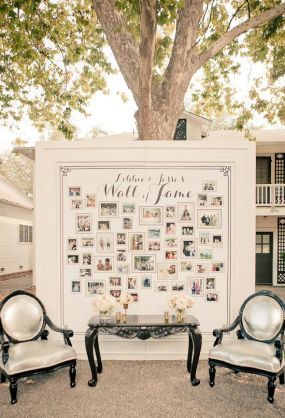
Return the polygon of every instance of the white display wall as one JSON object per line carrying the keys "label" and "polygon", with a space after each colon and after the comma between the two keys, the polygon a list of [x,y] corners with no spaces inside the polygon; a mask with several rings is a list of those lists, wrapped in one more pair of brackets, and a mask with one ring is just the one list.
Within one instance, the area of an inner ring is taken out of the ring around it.
{"label": "white display wall", "polygon": [[[168,300],[171,293],[183,291],[190,295],[194,303],[190,312],[199,319],[205,342],[211,341],[212,330],[231,321],[243,299],[254,290],[254,145],[247,143],[214,143],[209,144],[145,142],[137,141],[118,143],[100,140],[89,143],[40,144],[37,149],[36,206],[36,241],[36,282],[39,295],[60,323],[71,327],[75,332],[78,351],[84,353],[83,339],[89,317],[93,314],[92,303],[97,294],[107,293],[117,297],[122,291],[131,293],[135,301],[129,306],[129,314],[160,314],[169,309]],[[171,349],[183,357],[185,336],[175,336],[170,344],[161,341],[131,342],[103,336],[103,353],[114,358],[165,358],[171,355]],[[177,351],[175,344],[181,345]],[[45,254],[42,258],[41,248]]]}

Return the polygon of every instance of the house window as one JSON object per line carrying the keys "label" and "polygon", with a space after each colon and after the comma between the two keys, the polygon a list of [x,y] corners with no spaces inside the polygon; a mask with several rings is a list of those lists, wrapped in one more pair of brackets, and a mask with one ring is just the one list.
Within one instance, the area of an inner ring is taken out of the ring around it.
{"label": "house window", "polygon": [[31,243],[32,241],[32,226],[28,225],[19,224],[19,243]]}
{"label": "house window", "polygon": [[185,119],[178,119],[178,120],[175,133],[174,136],[174,140],[186,140],[187,138],[187,129],[186,131],[187,125],[187,120]]}
{"label": "house window", "polygon": [[256,184],[271,184],[271,157],[257,157],[256,162]]}

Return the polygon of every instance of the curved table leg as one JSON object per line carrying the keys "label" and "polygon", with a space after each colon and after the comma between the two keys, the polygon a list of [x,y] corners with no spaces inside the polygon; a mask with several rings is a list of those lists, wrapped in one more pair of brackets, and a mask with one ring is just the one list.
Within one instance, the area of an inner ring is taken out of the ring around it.
{"label": "curved table leg", "polygon": [[100,352],[99,345],[99,338],[98,332],[95,337],[94,344],[95,351],[97,360],[97,372],[100,373],[102,372],[102,364]]}
{"label": "curved table leg", "polygon": [[[200,380],[196,378],[196,372],[200,354],[202,342],[202,336],[199,328],[191,329],[190,327],[189,332],[189,344],[188,351],[187,368],[190,374],[190,378],[193,386],[196,386],[200,384]],[[194,353],[192,358],[192,353],[194,347]]]}
{"label": "curved table leg", "polygon": [[85,345],[89,364],[91,372],[92,378],[92,379],[88,381],[88,385],[92,387],[96,386],[97,382],[97,373],[96,366],[94,358],[94,353],[93,349],[94,345],[94,339],[98,339],[98,330],[95,328],[90,328],[86,331],[85,338]]}

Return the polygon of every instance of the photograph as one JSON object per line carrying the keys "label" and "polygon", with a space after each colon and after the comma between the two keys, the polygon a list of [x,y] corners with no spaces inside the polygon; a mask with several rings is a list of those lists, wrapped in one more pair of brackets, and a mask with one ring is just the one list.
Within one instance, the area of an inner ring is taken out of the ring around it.
{"label": "photograph", "polygon": [[98,221],[98,230],[110,230],[110,221],[108,220],[102,220]]}
{"label": "photograph", "polygon": [[161,228],[149,228],[148,231],[148,239],[160,239],[161,237]]}
{"label": "photograph", "polygon": [[165,218],[172,219],[176,218],[176,206],[172,205],[170,206],[165,206]]}
{"label": "photograph", "polygon": [[139,233],[131,232],[128,234],[129,238],[129,251],[145,251],[145,234],[143,233]]}
{"label": "photograph", "polygon": [[219,300],[219,293],[217,292],[206,292],[206,302],[218,302]]}
{"label": "photograph", "polygon": [[90,214],[80,214],[75,215],[75,232],[78,233],[88,233],[92,232],[92,215]]}
{"label": "photograph", "polygon": [[81,282],[78,280],[72,280],[71,283],[71,292],[74,293],[81,293]]}
{"label": "photograph", "polygon": [[201,278],[188,278],[188,290],[190,295],[193,296],[203,296],[203,279]]}
{"label": "photograph", "polygon": [[195,274],[207,274],[210,270],[210,263],[204,262],[197,262],[195,266]]}
{"label": "photograph", "polygon": [[141,225],[154,224],[162,224],[162,207],[140,207],[140,223]]}
{"label": "photograph", "polygon": [[190,236],[194,235],[194,226],[190,225],[184,226],[185,225],[181,226],[181,235],[186,236]]}
{"label": "photograph", "polygon": [[87,208],[91,207],[89,208],[94,208],[96,205],[96,199],[95,194],[86,194],[86,206]]}
{"label": "photograph", "polygon": [[148,241],[148,251],[160,251],[161,249],[161,241]]}
{"label": "photograph", "polygon": [[122,292],[122,290],[120,289],[109,289],[109,294],[115,298],[121,297],[120,296]]}
{"label": "photograph", "polygon": [[178,203],[177,206],[177,211],[178,215],[177,216],[178,222],[194,222],[194,214],[195,206],[193,202],[189,202],[187,203]]}
{"label": "photograph", "polygon": [[119,246],[123,246],[127,244],[127,234],[125,233],[117,233],[116,236],[117,245]]}
{"label": "photograph", "polygon": [[165,248],[176,248],[178,245],[178,238],[176,237],[168,237],[170,238],[165,238]]}
{"label": "photograph", "polygon": [[90,296],[104,294],[105,292],[105,281],[101,280],[87,280],[86,283],[86,296]]}
{"label": "photograph", "polygon": [[162,263],[157,263],[157,268],[158,270],[157,275],[157,279],[159,280],[172,279],[172,280],[177,278],[177,263],[161,262]]}
{"label": "photograph", "polygon": [[204,248],[199,250],[199,259],[204,260],[208,260],[212,259],[212,248]]}
{"label": "photograph", "polygon": [[137,279],[138,280],[136,277],[128,277],[127,280],[126,285],[126,289],[129,290],[137,289],[138,285]]}
{"label": "photograph", "polygon": [[191,238],[193,239],[181,239],[181,258],[197,258],[197,239],[195,238]]}
{"label": "photograph", "polygon": [[79,255],[77,254],[67,254],[67,264],[78,264],[79,262]]}
{"label": "photograph", "polygon": [[96,237],[96,250],[98,253],[101,252],[113,252],[114,250],[114,241],[113,243],[114,238],[114,234],[111,232],[97,232]]}
{"label": "photograph", "polygon": [[194,272],[194,262],[189,260],[185,261],[181,261],[180,264],[180,271],[183,272]]}
{"label": "photograph", "polygon": [[141,288],[144,289],[151,290],[153,287],[153,280],[152,276],[142,276],[141,279]]}
{"label": "photograph", "polygon": [[221,228],[221,224],[222,210],[215,210],[211,209],[203,210],[198,209],[198,227],[201,228]]}
{"label": "photograph", "polygon": [[166,222],[165,229],[166,236],[167,235],[176,235],[176,223],[174,222]]}
{"label": "photograph", "polygon": [[223,196],[219,196],[213,195],[212,197],[211,195],[210,202],[210,206],[222,206],[223,204]]}
{"label": "photograph", "polygon": [[210,233],[208,232],[200,232],[199,235],[199,242],[200,246],[205,246],[210,245]]}
{"label": "photograph", "polygon": [[133,302],[137,303],[138,301],[139,303],[139,294],[136,292],[130,292],[131,295],[133,299]]}
{"label": "photograph", "polygon": [[91,268],[80,268],[80,277],[86,279],[86,278],[88,279],[92,277],[92,272]]}
{"label": "photograph", "polygon": [[220,273],[224,273],[224,262],[215,262],[211,264],[211,271],[213,272]]}
{"label": "photograph", "polygon": [[109,277],[109,287],[121,287],[122,285],[122,278],[118,276],[113,276],[115,277]]}
{"label": "photograph", "polygon": [[77,197],[81,196],[81,187],[76,186],[74,187],[69,187],[68,189],[68,193],[69,197],[75,196]]}
{"label": "photograph", "polygon": [[132,264],[132,270],[134,273],[138,272],[145,272],[143,271],[150,272],[155,272],[155,255],[143,255],[145,256],[139,255],[133,255]]}
{"label": "photograph", "polygon": [[116,260],[120,262],[125,262],[127,259],[127,250],[125,249],[119,249],[118,251],[117,249],[116,256]]}
{"label": "photograph", "polygon": [[216,279],[212,277],[208,277],[206,278],[206,282],[205,286],[206,290],[214,290],[216,287]]}
{"label": "photograph", "polygon": [[68,251],[77,251],[78,247],[77,240],[76,238],[68,238],[67,241],[67,247]]}
{"label": "photograph", "polygon": [[117,202],[99,202],[99,217],[118,217],[119,215],[119,207]]}
{"label": "photograph", "polygon": [[206,180],[202,182],[202,190],[205,191],[217,191],[217,181],[213,180]]}
{"label": "photograph", "polygon": [[222,248],[223,245],[222,234],[213,234],[212,237],[212,246],[216,248]]}
{"label": "photograph", "polygon": [[168,292],[169,290],[169,282],[165,282],[161,281],[162,282],[155,282],[154,287],[155,285],[155,291],[160,292]]}
{"label": "photograph", "polygon": [[133,229],[133,218],[131,217],[123,217],[122,222],[123,222],[122,227],[124,230],[128,230]]}
{"label": "photograph", "polygon": [[183,281],[175,281],[171,282],[170,290],[173,292],[184,292],[185,290],[185,282]]}
{"label": "photograph", "polygon": [[206,194],[202,194],[202,193],[197,195],[197,205],[198,207],[207,206],[208,204],[208,195]]}
{"label": "photograph", "polygon": [[81,246],[84,247],[94,247],[94,238],[92,237],[87,237],[89,238],[82,237],[81,240]]}
{"label": "photograph", "polygon": [[177,260],[178,256],[177,251],[171,250],[169,250],[165,252],[165,259],[173,259]]}
{"label": "photograph", "polygon": [[113,261],[113,257],[106,257],[104,256],[100,257],[96,256],[94,261],[95,265],[95,268],[96,272],[103,272],[108,271],[112,272],[114,263]]}
{"label": "photograph", "polygon": [[129,264],[125,263],[117,263],[116,269],[116,273],[119,274],[128,274],[129,272]]}
{"label": "photograph", "polygon": [[84,253],[80,256],[82,257],[81,259],[81,263],[84,265],[91,265],[92,263],[92,254],[90,253]]}
{"label": "photograph", "polygon": [[135,212],[135,203],[123,203],[122,209],[122,213],[125,214],[134,214]]}
{"label": "photograph", "polygon": [[71,199],[71,209],[84,209],[84,200],[82,199]]}

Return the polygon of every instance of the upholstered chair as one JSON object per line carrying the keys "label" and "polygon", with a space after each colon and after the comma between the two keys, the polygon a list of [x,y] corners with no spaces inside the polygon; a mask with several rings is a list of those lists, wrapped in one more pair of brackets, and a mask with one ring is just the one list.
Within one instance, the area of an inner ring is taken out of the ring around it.
{"label": "upholstered chair", "polygon": [[[275,382],[276,378],[279,377],[280,384],[284,384],[284,303],[279,297],[268,291],[260,291],[247,298],[242,305],[238,316],[232,324],[226,328],[222,329],[214,329],[213,334],[216,338],[214,345],[209,354],[209,383],[212,388],[215,383],[216,366],[220,366],[232,369],[236,372],[246,372],[268,377],[268,401],[272,404],[274,400]],[[238,326],[237,338],[227,341],[223,341],[223,335],[235,329]]]}
{"label": "upholstered chair", "polygon": [[[11,404],[17,403],[17,382],[19,378],[49,372],[67,366],[69,367],[70,381],[71,388],[75,386],[76,368],[76,351],[71,347],[70,337],[74,336],[71,330],[58,328],[49,318],[43,305],[39,299],[30,293],[23,291],[16,291],[7,296],[2,302],[0,306],[0,379],[2,384],[7,378],[10,383]],[[47,324],[54,331],[62,333],[63,337],[63,342],[56,342],[48,340],[49,331],[45,329]]]}

